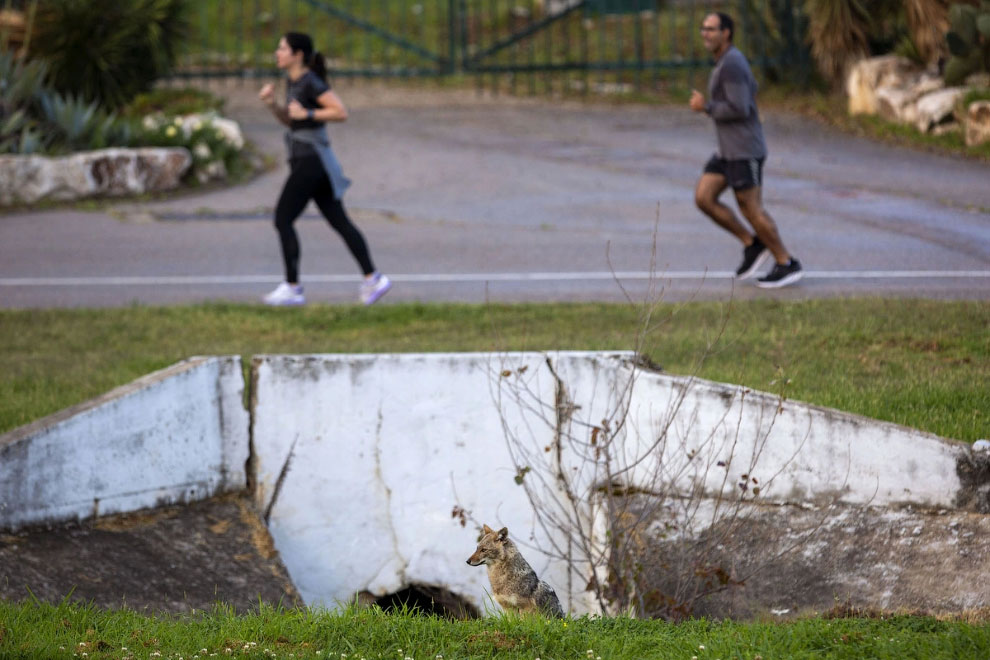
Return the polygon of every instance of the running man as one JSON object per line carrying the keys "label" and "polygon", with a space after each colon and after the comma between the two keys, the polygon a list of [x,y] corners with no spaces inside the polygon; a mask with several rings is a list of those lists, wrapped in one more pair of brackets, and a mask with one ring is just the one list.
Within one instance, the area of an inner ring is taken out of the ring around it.
{"label": "running man", "polygon": [[[698,208],[723,228],[738,238],[744,246],[743,259],[736,272],[737,279],[751,279],[772,256],[776,263],[769,273],[757,280],[757,285],[764,288],[777,288],[796,283],[803,275],[801,264],[784,247],[774,221],[762,206],[762,173],[767,151],[755,98],[757,85],[745,56],[733,45],[734,23],[728,15],[718,12],[706,16],[702,24],[701,33],[705,48],[714,56],[715,64],[709,79],[708,91],[709,101],[699,90],[693,90],[689,103],[691,110],[708,115],[714,120],[719,150],[707,163],[696,187],[695,200]],[[739,208],[756,235],[740,221],[731,209],[719,201],[720,194],[731,185]]]}

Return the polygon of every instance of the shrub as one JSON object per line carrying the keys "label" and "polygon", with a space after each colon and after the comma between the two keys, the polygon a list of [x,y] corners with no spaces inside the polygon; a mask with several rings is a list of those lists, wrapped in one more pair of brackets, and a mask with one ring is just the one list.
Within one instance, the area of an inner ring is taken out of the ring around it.
{"label": "shrub", "polygon": [[123,110],[121,115],[134,118],[140,118],[157,113],[168,115],[187,115],[196,113],[213,112],[220,113],[224,105],[224,99],[205,91],[192,88],[161,88],[138,94]]}
{"label": "shrub", "polygon": [[31,45],[32,55],[47,60],[51,74],[51,84],[59,92],[112,109],[119,109],[139,93],[150,89],[154,81],[168,72],[176,58],[178,48],[188,29],[187,14],[188,0],[51,0],[39,6]]}
{"label": "shrub", "polygon": [[192,155],[193,163],[188,176],[201,183],[216,179],[222,179],[232,175],[235,179],[244,174],[247,164],[241,156],[243,142],[239,134],[234,134],[226,125],[232,123],[224,120],[213,113],[169,117],[160,113],[146,116],[140,123],[137,140],[140,144],[148,146],[175,147],[179,146],[187,148]]}
{"label": "shrub", "polygon": [[983,0],[979,7],[963,4],[955,4],[949,10],[950,30],[945,36],[951,56],[946,65],[945,80],[948,85],[961,85],[969,74],[982,71],[990,71],[990,1]]}

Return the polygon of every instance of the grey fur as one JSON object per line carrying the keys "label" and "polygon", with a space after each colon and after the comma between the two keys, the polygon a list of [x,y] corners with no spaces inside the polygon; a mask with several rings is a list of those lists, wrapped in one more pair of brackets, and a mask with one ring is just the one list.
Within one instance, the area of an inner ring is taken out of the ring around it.
{"label": "grey fur", "polygon": [[539,578],[512,541],[508,539],[508,530],[504,527],[496,532],[484,524],[483,529],[484,534],[478,544],[476,551],[466,562],[471,566],[486,565],[495,600],[503,609],[521,612],[538,612],[546,616],[562,618],[564,614],[557,596],[552,588]]}

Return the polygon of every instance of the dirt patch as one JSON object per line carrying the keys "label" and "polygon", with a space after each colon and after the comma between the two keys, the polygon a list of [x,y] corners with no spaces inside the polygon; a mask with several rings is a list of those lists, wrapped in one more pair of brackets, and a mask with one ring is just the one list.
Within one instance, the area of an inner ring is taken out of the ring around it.
{"label": "dirt patch", "polygon": [[104,518],[80,524],[67,524],[0,536],[0,598],[17,601],[35,597],[44,602],[60,602],[64,597],[105,607],[126,607],[144,611],[186,612],[195,609],[209,609],[219,600],[241,611],[255,610],[260,602],[293,606],[302,602],[277,554],[271,539],[246,496],[221,496],[204,502]]}

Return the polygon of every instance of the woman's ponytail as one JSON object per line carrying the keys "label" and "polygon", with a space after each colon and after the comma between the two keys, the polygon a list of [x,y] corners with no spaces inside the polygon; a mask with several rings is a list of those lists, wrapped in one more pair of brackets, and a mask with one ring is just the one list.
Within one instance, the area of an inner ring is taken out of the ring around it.
{"label": "woman's ponytail", "polygon": [[325,82],[327,81],[327,72],[326,61],[323,55],[319,52],[314,52],[308,65],[308,68],[322,80]]}

